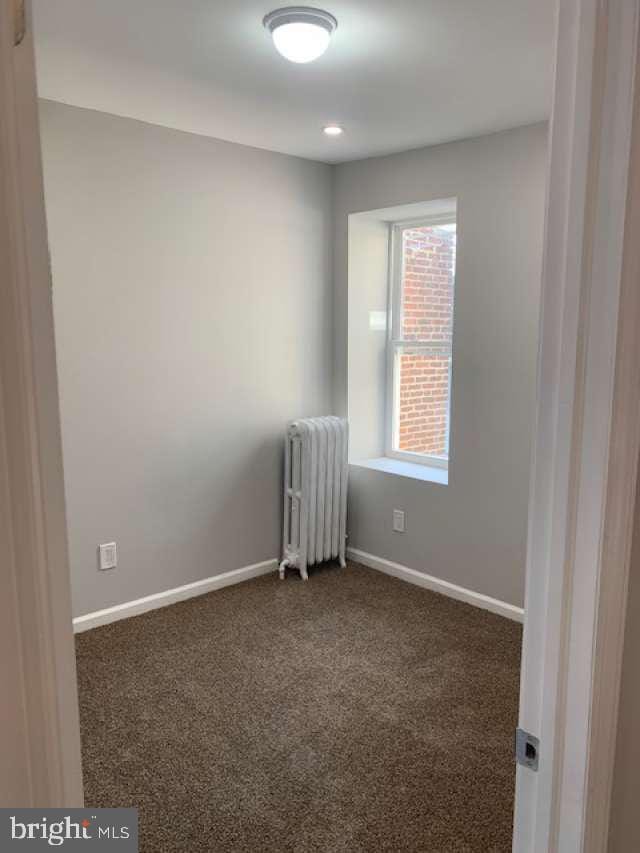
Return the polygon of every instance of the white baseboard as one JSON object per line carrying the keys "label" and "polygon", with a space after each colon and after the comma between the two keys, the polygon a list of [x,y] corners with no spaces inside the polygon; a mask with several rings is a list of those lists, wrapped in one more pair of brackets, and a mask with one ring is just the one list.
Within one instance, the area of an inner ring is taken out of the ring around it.
{"label": "white baseboard", "polygon": [[501,601],[407,567],[353,548],[347,548],[347,557],[355,562],[360,563],[368,567],[446,596],[489,611],[520,623],[524,622],[524,610],[514,605]]}
{"label": "white baseboard", "polygon": [[[194,597],[276,571],[278,566],[278,559],[272,559],[214,576],[182,586],[81,616],[73,619],[74,632],[78,633]],[[349,548],[346,555],[349,559],[384,573],[519,622],[524,622],[524,609],[467,589],[357,549]]]}
{"label": "white baseboard", "polygon": [[278,559],[272,559],[230,571],[185,585],[81,616],[73,619],[74,633],[78,633],[152,610],[160,608],[228,586],[276,571],[278,567]]}

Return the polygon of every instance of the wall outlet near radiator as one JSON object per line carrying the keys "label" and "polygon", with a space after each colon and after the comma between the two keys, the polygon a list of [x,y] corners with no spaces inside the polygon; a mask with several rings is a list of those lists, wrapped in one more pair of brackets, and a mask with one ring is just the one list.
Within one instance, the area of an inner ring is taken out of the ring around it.
{"label": "wall outlet near radiator", "polygon": [[393,531],[398,532],[404,533],[406,528],[405,527],[405,513],[403,510],[395,509],[393,511]]}
{"label": "wall outlet near radiator", "polygon": [[117,568],[117,547],[115,542],[98,545],[98,570],[107,570]]}

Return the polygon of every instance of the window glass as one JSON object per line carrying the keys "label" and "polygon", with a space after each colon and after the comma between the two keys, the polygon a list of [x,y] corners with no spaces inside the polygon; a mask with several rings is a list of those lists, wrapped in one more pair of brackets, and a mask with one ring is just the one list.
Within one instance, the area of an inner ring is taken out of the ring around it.
{"label": "window glass", "polygon": [[398,314],[391,355],[393,360],[392,453],[403,454],[422,454],[446,462],[449,454],[449,435],[454,292],[456,256],[456,223],[451,221],[394,228],[394,252],[400,252],[400,259],[396,266],[393,300]]}

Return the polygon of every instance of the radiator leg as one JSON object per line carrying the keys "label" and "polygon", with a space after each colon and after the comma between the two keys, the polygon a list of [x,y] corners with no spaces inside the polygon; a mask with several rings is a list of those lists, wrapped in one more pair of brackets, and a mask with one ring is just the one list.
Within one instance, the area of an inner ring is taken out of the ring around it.
{"label": "radiator leg", "polygon": [[279,574],[280,580],[284,580],[285,576],[285,569],[288,564],[289,564],[287,558],[280,563],[279,568]]}
{"label": "radiator leg", "polygon": [[303,581],[307,581],[308,579],[308,574],[306,566],[301,566],[300,569],[300,574]]}
{"label": "radiator leg", "polygon": [[339,560],[341,568],[346,568],[346,561],[344,556],[340,555],[339,558]]}

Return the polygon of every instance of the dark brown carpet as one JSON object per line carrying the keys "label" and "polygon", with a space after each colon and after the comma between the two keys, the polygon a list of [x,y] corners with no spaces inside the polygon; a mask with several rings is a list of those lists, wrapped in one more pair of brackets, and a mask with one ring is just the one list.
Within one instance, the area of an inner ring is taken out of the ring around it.
{"label": "dark brown carpet", "polygon": [[90,807],[137,806],[140,810],[141,850],[150,853],[215,851],[347,853],[389,851],[479,851],[510,851],[514,776],[512,746],[517,710],[521,630],[515,623],[350,563],[346,571],[330,566],[314,572],[306,585],[290,574],[282,584],[275,574],[79,635],[77,647],[86,801]]}

